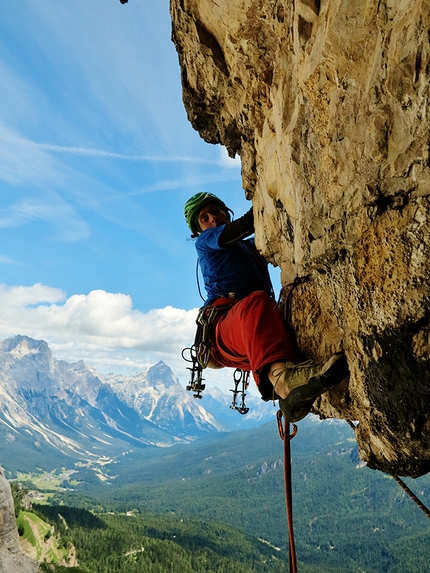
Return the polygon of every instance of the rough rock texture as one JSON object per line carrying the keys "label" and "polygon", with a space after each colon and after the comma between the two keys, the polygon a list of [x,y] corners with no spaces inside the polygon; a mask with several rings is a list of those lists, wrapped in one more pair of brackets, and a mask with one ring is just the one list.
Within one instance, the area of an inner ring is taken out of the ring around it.
{"label": "rough rock texture", "polygon": [[38,564],[22,553],[19,542],[19,538],[17,530],[14,509],[14,505],[10,486],[5,477],[3,468],[0,465],[0,573],[38,573],[39,569]]}
{"label": "rough rock texture", "polygon": [[357,438],[361,456],[370,466],[391,473],[416,476],[430,471],[430,362],[429,249],[430,240],[429,77],[429,46],[430,0],[229,0],[171,0],[173,39],[178,50],[183,86],[183,98],[190,122],[207,142],[224,144],[231,156],[241,156],[243,187],[248,198],[252,198],[256,220],[256,242],[265,257],[282,268],[284,282],[310,274],[310,281],[297,288],[294,297],[294,328],[303,353],[322,362],[335,350],[345,349],[351,368],[351,381],[322,398],[316,410],[323,417],[334,416],[358,421]]}

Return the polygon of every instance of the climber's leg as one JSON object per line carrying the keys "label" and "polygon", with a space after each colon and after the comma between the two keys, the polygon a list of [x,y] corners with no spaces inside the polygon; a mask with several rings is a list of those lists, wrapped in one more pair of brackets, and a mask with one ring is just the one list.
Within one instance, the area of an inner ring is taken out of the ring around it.
{"label": "climber's leg", "polygon": [[[268,380],[268,365],[278,362],[282,362],[284,367],[287,361],[297,362],[297,352],[293,338],[285,326],[275,302],[265,291],[256,291],[236,303],[217,323],[213,341],[212,354],[214,359],[222,365],[252,371],[257,384],[264,398],[273,398],[273,387]],[[264,387],[260,386],[262,382]]]}

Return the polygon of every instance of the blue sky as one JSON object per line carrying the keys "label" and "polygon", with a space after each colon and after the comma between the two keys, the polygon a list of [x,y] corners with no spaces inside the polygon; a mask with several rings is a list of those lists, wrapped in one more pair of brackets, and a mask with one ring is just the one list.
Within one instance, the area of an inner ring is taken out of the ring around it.
{"label": "blue sky", "polygon": [[171,36],[168,0],[131,0],[124,6],[117,0],[76,0],[65,2],[23,0],[4,4],[0,24],[0,339],[19,334],[47,340],[57,358],[73,361],[81,359],[98,370],[131,373],[162,358],[183,381],[187,376],[179,355],[181,348],[194,337],[194,309],[201,305],[195,281],[195,250],[183,218],[183,204],[194,193],[204,190],[219,194],[239,216],[250,207],[242,192],[239,161],[229,159],[223,147],[206,144],[190,126],[182,103],[179,64]]}

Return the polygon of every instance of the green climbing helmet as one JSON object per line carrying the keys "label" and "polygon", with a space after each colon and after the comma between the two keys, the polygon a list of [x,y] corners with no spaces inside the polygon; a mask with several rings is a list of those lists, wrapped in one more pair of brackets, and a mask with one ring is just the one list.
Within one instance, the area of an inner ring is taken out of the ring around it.
{"label": "green climbing helmet", "polygon": [[201,231],[198,222],[198,216],[201,209],[208,204],[213,204],[217,205],[228,214],[232,211],[226,206],[224,202],[215,195],[208,192],[201,192],[194,195],[186,202],[184,212],[186,222],[194,236],[200,235]]}

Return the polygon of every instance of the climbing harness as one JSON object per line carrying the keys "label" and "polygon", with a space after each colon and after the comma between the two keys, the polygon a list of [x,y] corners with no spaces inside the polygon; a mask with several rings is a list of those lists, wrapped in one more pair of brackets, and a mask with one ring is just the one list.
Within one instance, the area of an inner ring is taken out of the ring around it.
{"label": "climbing harness", "polygon": [[[214,323],[221,313],[229,309],[234,303],[234,299],[224,299],[228,302],[224,304],[208,305],[200,308],[196,321],[197,327],[194,343],[191,347],[184,348],[182,352],[182,356],[185,361],[192,363],[192,367],[187,367],[191,374],[189,383],[186,387],[186,391],[194,391],[193,398],[202,399],[202,393],[206,386],[202,374],[203,370],[210,366],[211,356],[211,343],[210,336]],[[249,372],[236,369],[233,374],[234,385],[233,398],[230,408],[237,411],[243,415],[249,412],[249,408],[245,405],[246,390],[249,385]],[[187,351],[189,352],[189,357],[185,356]],[[240,395],[240,405],[237,404]]]}
{"label": "climbing harness", "polygon": [[286,503],[286,510],[289,534],[289,563],[290,573],[297,573],[297,564],[295,544],[293,524],[292,499],[292,484],[291,461],[291,456],[290,441],[294,438],[298,431],[297,425],[292,423],[292,432],[290,435],[290,424],[286,419],[284,428],[283,426],[283,416],[280,409],[277,413],[277,417],[278,429],[280,437],[283,441],[284,445],[284,483]]}

